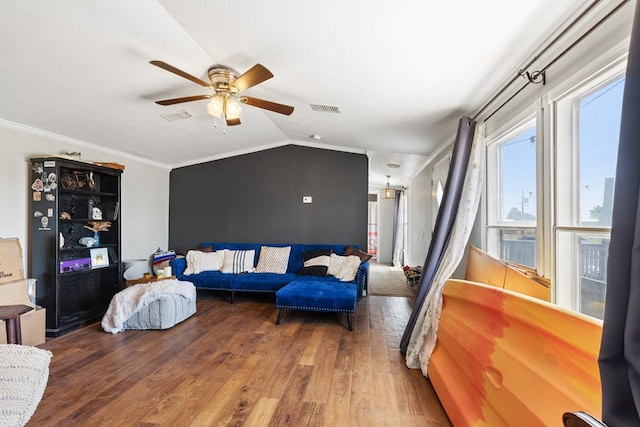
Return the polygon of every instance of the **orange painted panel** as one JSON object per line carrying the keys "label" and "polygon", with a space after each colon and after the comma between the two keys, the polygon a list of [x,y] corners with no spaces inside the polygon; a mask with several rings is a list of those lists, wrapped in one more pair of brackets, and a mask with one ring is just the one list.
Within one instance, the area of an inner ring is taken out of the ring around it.
{"label": "orange painted panel", "polygon": [[517,292],[540,299],[544,301],[550,301],[550,288],[542,284],[537,282],[531,278],[526,276],[510,267],[507,267],[506,272],[504,289],[505,289]]}
{"label": "orange painted panel", "polygon": [[597,361],[602,327],[601,322],[531,297],[494,287],[466,281],[449,280],[445,286],[442,316],[440,320],[438,341],[429,364],[428,374],[447,414],[455,426],[540,426],[561,425],[563,412],[582,410],[599,417],[601,413],[601,394],[599,373]]}
{"label": "orange painted panel", "polygon": [[465,276],[465,280],[486,284],[514,291],[546,301],[550,301],[550,288],[542,284],[511,267],[502,261],[491,256],[485,252],[473,246],[469,246]]}
{"label": "orange painted panel", "polygon": [[506,274],[507,266],[501,261],[496,259],[479,249],[473,246],[469,246],[465,276],[465,279],[474,282],[489,284],[498,287],[503,288]]}

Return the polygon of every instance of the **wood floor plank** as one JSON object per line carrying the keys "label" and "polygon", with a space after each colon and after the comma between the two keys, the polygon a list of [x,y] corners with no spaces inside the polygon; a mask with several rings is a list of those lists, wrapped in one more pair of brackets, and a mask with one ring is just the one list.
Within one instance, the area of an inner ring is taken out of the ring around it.
{"label": "wood floor plank", "polygon": [[317,358],[317,354],[320,348],[324,346],[324,337],[326,333],[326,328],[321,326],[320,326],[313,329],[308,343],[305,347],[299,362],[302,365],[308,365],[313,366]]}
{"label": "wood floor plank", "polygon": [[165,331],[126,331],[114,335],[103,332],[99,324],[91,325],[61,337],[47,340],[41,347],[53,351],[49,381],[43,397],[29,425],[38,426],[131,426],[150,427],[173,426],[384,426],[391,425],[450,426],[449,422],[428,380],[417,370],[407,369],[397,346],[412,307],[406,298],[371,296],[358,300],[353,333],[347,329],[345,315],[331,313],[287,312],[280,326],[274,324],[277,313],[273,297],[244,295],[231,304],[226,296],[213,293],[198,295],[196,315]]}
{"label": "wood floor plank", "polygon": [[[314,369],[309,381],[309,385],[302,399],[307,402],[326,403],[331,385],[331,379],[327,377],[327,373],[332,371],[335,363],[339,341],[339,335],[333,334],[324,334],[324,338],[322,344],[316,352],[316,357],[313,363]],[[342,334],[349,333],[345,329]]]}
{"label": "wood floor plank", "polygon": [[256,403],[245,423],[245,426],[250,427],[256,427],[265,425],[265,420],[271,420],[278,404],[279,404],[279,399],[261,397]]}
{"label": "wood floor plank", "polygon": [[350,399],[351,403],[349,416],[351,420],[359,421],[363,415],[367,416],[373,412],[374,406],[372,401],[373,397],[373,382],[372,378],[373,374],[373,368],[371,362],[371,347],[362,345],[355,348],[354,351],[356,362],[353,369],[351,395]]}
{"label": "wood floor plank", "polygon": [[303,403],[300,397],[304,395],[314,367],[307,365],[296,365],[289,380],[289,389],[287,393],[283,395],[269,424],[270,426],[297,425],[291,423],[291,420],[299,420],[299,411],[300,407]]}
{"label": "wood floor plank", "polygon": [[346,420],[349,420],[349,412],[351,404],[351,398],[352,376],[351,371],[346,369],[334,369],[331,377],[328,397],[324,409],[322,425],[326,427],[331,427],[344,425]]}

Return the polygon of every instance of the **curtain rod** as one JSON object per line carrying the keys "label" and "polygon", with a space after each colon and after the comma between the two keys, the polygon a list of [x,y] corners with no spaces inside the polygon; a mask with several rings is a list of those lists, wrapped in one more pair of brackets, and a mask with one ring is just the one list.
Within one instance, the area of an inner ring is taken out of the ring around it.
{"label": "curtain rod", "polygon": [[[524,74],[528,68],[556,43],[570,30],[588,14],[601,0],[595,0],[582,12],[564,29],[537,54],[508,82],[488,101],[475,113],[473,120],[476,121],[479,116],[483,112]],[[623,0],[610,12],[593,26],[584,34],[563,51],[541,70],[533,73],[544,76],[544,72],[570,51],[587,37],[622,8],[630,0]],[[500,110],[530,84],[534,82],[530,77],[527,82],[489,115],[484,119],[487,120]]]}

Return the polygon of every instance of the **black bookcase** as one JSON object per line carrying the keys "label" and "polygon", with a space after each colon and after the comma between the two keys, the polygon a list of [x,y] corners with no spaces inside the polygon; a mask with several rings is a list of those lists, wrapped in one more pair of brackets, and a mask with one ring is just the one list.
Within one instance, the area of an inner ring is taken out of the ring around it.
{"label": "black bookcase", "polygon": [[46,336],[58,336],[101,319],[105,312],[113,295],[122,289],[121,234],[120,198],[122,169],[97,165],[90,163],[55,157],[30,158],[30,184],[29,277],[37,278],[36,303],[46,308]]}

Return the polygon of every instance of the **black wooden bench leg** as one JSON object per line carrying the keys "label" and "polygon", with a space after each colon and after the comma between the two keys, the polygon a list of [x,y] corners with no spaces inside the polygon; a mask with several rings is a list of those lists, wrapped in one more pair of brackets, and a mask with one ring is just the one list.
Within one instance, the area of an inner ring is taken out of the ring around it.
{"label": "black wooden bench leg", "polygon": [[234,304],[235,302],[235,292],[233,291],[231,291],[231,303]]}
{"label": "black wooden bench leg", "polygon": [[353,331],[352,320],[352,313],[348,312],[346,313],[347,315],[348,325],[349,331]]}
{"label": "black wooden bench leg", "polygon": [[276,322],[276,325],[279,325],[281,321],[284,310],[284,309],[281,308],[279,311]]}

